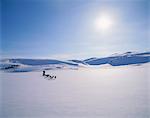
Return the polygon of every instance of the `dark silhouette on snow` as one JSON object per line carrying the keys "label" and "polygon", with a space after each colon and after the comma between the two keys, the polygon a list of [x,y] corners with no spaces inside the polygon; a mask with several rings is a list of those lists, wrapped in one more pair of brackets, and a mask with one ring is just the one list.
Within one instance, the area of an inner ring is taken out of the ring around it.
{"label": "dark silhouette on snow", "polygon": [[46,78],[50,77],[48,78],[53,80],[56,79],[56,76],[52,76],[48,74],[45,74],[45,71],[43,71],[43,76]]}

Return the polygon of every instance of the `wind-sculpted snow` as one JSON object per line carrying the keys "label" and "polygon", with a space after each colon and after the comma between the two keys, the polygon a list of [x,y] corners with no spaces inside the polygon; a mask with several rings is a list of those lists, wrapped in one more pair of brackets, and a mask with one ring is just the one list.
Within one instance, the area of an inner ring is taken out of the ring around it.
{"label": "wind-sculpted snow", "polygon": [[116,54],[110,57],[108,57],[102,58],[89,60],[87,61],[88,60],[84,61],[90,65],[96,65],[109,64],[113,66],[119,66],[123,65],[138,64],[146,63],[150,62],[150,52],[143,53],[139,53],[135,54],[135,53],[128,52],[120,55],[116,55]]}
{"label": "wind-sculpted snow", "polygon": [[39,65],[43,65],[56,64],[65,64],[77,66],[77,64],[75,64],[67,62],[57,60],[47,59],[9,59],[9,62],[14,63],[18,63],[26,65],[33,65],[31,66]]}
{"label": "wind-sculpted snow", "polygon": [[71,60],[65,61],[50,59],[4,59],[0,61],[0,68],[1,70],[5,70],[7,72],[25,72],[41,70],[47,70],[64,69],[77,69],[80,67],[85,67],[94,66],[108,64],[112,66],[119,66],[135,64],[141,64],[150,62],[150,52],[139,53],[125,52],[127,53],[119,54],[113,54],[113,55],[109,57],[99,58],[91,58],[83,60]]}
{"label": "wind-sculpted snow", "polygon": [[86,61],[84,62],[90,65],[98,65],[107,64],[109,62],[110,58],[108,57],[106,58],[104,58],[94,59]]}
{"label": "wind-sculpted snow", "polygon": [[148,56],[132,56],[130,57],[126,56],[122,56],[124,57],[120,57],[114,58],[108,61],[110,62],[107,62],[113,66],[130,65],[131,64],[140,64],[150,62],[150,57]]}
{"label": "wind-sculpted snow", "polygon": [[6,60],[1,60],[0,69],[3,70],[4,70],[8,72],[27,72],[41,70],[47,70],[62,69],[67,69],[65,68],[73,69],[77,69],[75,68],[79,65],[75,63],[74,63],[56,60],[48,59],[44,60],[46,59],[4,59]]}
{"label": "wind-sculpted snow", "polygon": [[85,64],[82,60],[81,60],[68,60],[75,63],[77,63],[80,64],[78,63]]}

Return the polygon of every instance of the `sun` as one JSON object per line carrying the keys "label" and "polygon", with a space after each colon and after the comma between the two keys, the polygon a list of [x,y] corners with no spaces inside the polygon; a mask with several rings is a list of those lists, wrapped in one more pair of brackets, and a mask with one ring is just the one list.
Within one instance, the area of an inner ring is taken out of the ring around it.
{"label": "sun", "polygon": [[108,14],[102,13],[104,14],[102,14],[96,18],[95,22],[95,26],[98,31],[101,30],[102,31],[106,31],[111,30],[113,25],[114,25],[114,20],[112,16]]}

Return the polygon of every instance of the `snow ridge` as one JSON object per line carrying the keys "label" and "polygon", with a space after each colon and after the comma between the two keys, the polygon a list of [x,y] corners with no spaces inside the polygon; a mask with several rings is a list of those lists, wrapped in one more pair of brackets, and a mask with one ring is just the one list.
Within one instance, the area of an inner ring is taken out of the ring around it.
{"label": "snow ridge", "polygon": [[96,66],[99,65],[108,64],[112,66],[120,66],[127,65],[136,64],[140,65],[141,64],[150,62],[150,52],[139,53],[131,52],[125,52],[127,53],[119,54],[114,54],[108,57],[100,58],[91,58],[83,60],[72,60],[64,61],[52,59],[6,59],[0,60],[0,70],[3,70],[7,72],[23,72],[47,70],[62,69],[77,69],[80,67]]}

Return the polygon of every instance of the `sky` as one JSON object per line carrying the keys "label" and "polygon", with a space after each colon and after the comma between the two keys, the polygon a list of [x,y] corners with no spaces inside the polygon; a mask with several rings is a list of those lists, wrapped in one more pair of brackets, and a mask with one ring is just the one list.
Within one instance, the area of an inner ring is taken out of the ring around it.
{"label": "sky", "polygon": [[0,55],[5,58],[46,58],[69,59],[83,59],[93,57],[99,57],[108,56],[115,53],[123,53],[129,51],[138,52],[142,52],[149,51],[149,41],[148,37],[149,33],[149,4],[148,0],[83,0],[2,0],[1,5],[1,48]]}

